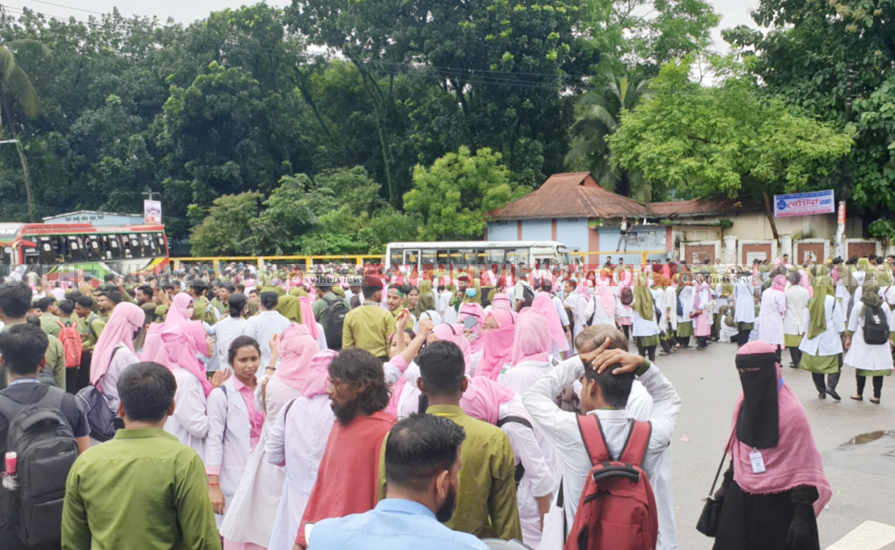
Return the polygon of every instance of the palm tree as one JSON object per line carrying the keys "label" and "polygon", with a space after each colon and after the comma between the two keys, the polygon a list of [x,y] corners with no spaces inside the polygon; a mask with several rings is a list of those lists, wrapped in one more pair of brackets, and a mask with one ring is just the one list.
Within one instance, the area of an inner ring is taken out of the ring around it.
{"label": "palm tree", "polygon": [[588,170],[603,188],[642,201],[650,201],[652,193],[652,188],[639,172],[628,172],[612,165],[612,153],[606,138],[617,130],[622,109],[631,110],[650,93],[647,80],[633,81],[626,75],[618,78],[610,71],[607,76],[609,82],[605,87],[588,91],[578,100],[576,120],[571,129],[572,135],[572,145],[565,158],[567,168]]}
{"label": "palm tree", "polygon": [[15,51],[20,48],[33,47],[46,51],[46,46],[34,40],[17,40],[0,46],[0,138],[4,137],[4,122],[14,139],[21,166],[28,204],[30,221],[35,222],[35,205],[23,146],[11,121],[10,106],[11,99],[17,104],[28,118],[37,118],[40,104],[38,95],[28,75],[17,62]]}

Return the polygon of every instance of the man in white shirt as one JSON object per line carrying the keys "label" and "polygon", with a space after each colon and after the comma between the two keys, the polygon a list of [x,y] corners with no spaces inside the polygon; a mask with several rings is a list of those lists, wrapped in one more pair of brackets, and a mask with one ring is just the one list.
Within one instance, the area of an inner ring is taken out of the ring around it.
{"label": "man in white shirt", "polygon": [[292,323],[277,311],[279,297],[276,292],[262,292],[260,296],[262,311],[257,315],[250,318],[247,323],[243,334],[254,338],[258,343],[261,349],[261,365],[268,365],[271,357],[270,340],[273,335],[281,333]]}
{"label": "man in white shirt", "polygon": [[[651,479],[657,470],[657,465],[670,442],[681,405],[681,401],[673,386],[656,366],[639,356],[624,351],[624,336],[616,329],[600,327],[608,336],[606,342],[595,351],[566,360],[530,387],[523,397],[524,404],[544,435],[553,445],[562,468],[563,506],[567,526],[572,526],[579,499],[592,465],[579,431],[575,413],[561,410],[555,403],[555,396],[560,395],[565,388],[581,380],[581,411],[586,414],[595,414],[599,419],[608,449],[613,456],[618,456],[626,443],[634,415],[625,409],[634,379],[629,373],[636,374],[654,402],[649,417],[652,427],[649,444],[641,467]],[[607,349],[621,344],[622,349]]]}

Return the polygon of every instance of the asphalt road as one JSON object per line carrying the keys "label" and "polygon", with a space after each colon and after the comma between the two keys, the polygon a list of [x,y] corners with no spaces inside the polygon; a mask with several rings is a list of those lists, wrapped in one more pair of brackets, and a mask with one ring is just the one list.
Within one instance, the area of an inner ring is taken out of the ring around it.
{"label": "asphalt road", "polygon": [[[789,354],[784,350],[784,377],[805,406],[817,446],[823,457],[825,471],[833,491],[833,499],[818,519],[822,549],[831,546],[864,521],[871,520],[895,526],[895,385],[895,377],[886,378],[880,406],[867,401],[873,390],[868,382],[863,403],[850,400],[848,396],[855,392],[854,371],[845,367],[838,389],[843,401],[819,400],[808,372],[789,368]],[[734,344],[714,343],[705,351],[682,350],[667,357],[657,357],[657,364],[674,384],[683,402],[672,445],[676,518],[678,530],[679,546],[682,550],[709,550],[714,542],[696,531],[695,526],[721,457],[731,425],[733,405],[741,390],[734,362],[736,348]]]}

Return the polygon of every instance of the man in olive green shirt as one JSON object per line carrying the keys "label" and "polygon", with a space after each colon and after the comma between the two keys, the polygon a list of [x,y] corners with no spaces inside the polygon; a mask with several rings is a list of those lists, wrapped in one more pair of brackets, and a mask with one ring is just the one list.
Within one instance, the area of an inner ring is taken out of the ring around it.
{"label": "man in olive green shirt", "polygon": [[62,550],[116,549],[167,550],[171,549],[220,550],[221,545],[210,500],[203,463],[195,451],[163,430],[167,417],[173,414],[176,383],[173,375],[167,368],[155,363],[136,363],[123,371],[117,385],[120,398],[119,415],[124,418],[125,429],[119,430],[113,440],[91,448],[77,459],[68,475],[62,521]]}
{"label": "man in olive green shirt", "polygon": [[55,298],[50,295],[37,301],[41,312],[39,319],[41,329],[47,334],[58,338],[61,331],[59,312]]}
{"label": "man in olive green shirt", "polygon": [[396,319],[392,314],[379,306],[382,296],[383,285],[378,277],[371,275],[367,277],[366,284],[362,290],[364,294],[365,302],[363,306],[354,309],[346,314],[343,325],[343,348],[354,347],[364,349],[376,357],[386,361],[388,356],[389,336],[395,332]]}
{"label": "man in olive green shirt", "polygon": [[467,416],[460,406],[460,400],[468,385],[468,380],[465,376],[465,362],[461,349],[451,342],[438,341],[427,346],[416,360],[420,370],[419,388],[429,399],[427,413],[448,418],[464,429],[467,438],[461,448],[460,486],[455,510],[451,520],[445,524],[452,529],[472,534],[480,538],[523,539],[517,505],[513,449],[505,433],[495,426]]}

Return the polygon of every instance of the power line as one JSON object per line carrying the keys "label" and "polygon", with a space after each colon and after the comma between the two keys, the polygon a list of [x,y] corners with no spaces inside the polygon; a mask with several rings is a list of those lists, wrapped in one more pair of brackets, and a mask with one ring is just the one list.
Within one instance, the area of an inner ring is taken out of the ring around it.
{"label": "power line", "polygon": [[43,4],[66,9],[98,15],[102,16],[106,14],[100,12],[74,7],[54,3],[41,0],[28,0],[36,3]]}

